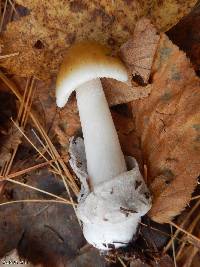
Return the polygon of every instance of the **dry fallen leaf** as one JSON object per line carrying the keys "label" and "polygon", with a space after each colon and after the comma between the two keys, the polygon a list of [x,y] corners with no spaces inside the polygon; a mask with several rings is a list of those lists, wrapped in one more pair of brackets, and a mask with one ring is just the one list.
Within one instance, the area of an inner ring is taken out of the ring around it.
{"label": "dry fallen leaf", "polygon": [[162,223],[167,222],[182,211],[190,200],[191,195],[197,184],[197,177],[200,172],[200,157],[199,159],[200,147],[200,82],[184,53],[177,48],[168,38],[165,34],[162,34],[152,70],[152,88],[150,96],[136,101],[132,103],[135,119],[137,131],[141,139],[141,145],[144,162],[148,168],[148,183],[154,196],[152,209],[149,214],[153,220]]}
{"label": "dry fallen leaf", "polygon": [[45,79],[50,76],[57,73],[58,68],[62,60],[63,55],[65,51],[73,42],[88,39],[93,39],[102,43],[109,45],[113,50],[117,51],[120,45],[126,41],[132,33],[135,23],[140,17],[149,16],[158,28],[162,30],[166,30],[173,25],[182,17],[190,11],[198,0],[187,0],[183,2],[175,0],[166,0],[162,1],[158,0],[153,1],[127,0],[110,1],[84,0],[61,1],[55,0],[50,1],[44,0],[37,0],[33,1],[17,0],[16,3],[28,9],[23,16],[12,22],[7,24],[6,30],[2,34],[2,39],[4,44],[5,54],[19,52],[19,55],[14,57],[3,60],[0,64],[11,72],[23,76],[27,76],[34,75],[35,77]]}
{"label": "dry fallen leaf", "polygon": [[120,50],[120,54],[121,58],[126,65],[129,75],[129,81],[127,84],[111,79],[102,78],[102,82],[106,97],[110,105],[115,105],[128,102],[146,97],[150,94],[151,90],[151,86],[147,84],[151,73],[151,69],[154,58],[160,37],[157,33],[156,29],[151,23],[149,19],[143,18],[136,23],[133,35],[125,44],[123,44]]}
{"label": "dry fallen leaf", "polygon": [[132,76],[139,76],[142,83],[146,84],[148,81],[151,73],[151,69],[154,57],[160,37],[157,33],[156,27],[152,25],[149,20],[144,18],[144,19],[139,20],[136,24],[134,31],[133,37],[123,44],[120,50],[122,59],[125,63]]}
{"label": "dry fallen leaf", "polygon": [[110,106],[116,105],[129,102],[131,101],[148,97],[151,91],[151,86],[147,85],[148,86],[131,86],[121,82],[111,79],[101,79],[105,94],[108,102]]}

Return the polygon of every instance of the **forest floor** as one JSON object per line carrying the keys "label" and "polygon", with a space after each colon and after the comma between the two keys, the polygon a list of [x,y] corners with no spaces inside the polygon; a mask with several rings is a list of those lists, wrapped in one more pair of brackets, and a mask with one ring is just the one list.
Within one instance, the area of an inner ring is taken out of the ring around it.
{"label": "forest floor", "polygon": [[[83,135],[74,94],[65,108],[60,111],[55,105],[55,87],[57,70],[62,58],[65,45],[61,42],[67,38],[68,45],[74,43],[75,39],[87,36],[87,28],[82,36],[70,34],[62,38],[63,30],[55,21],[64,18],[60,12],[58,17],[45,0],[40,2],[47,11],[45,16],[51,15],[52,20],[46,28],[43,23],[42,13],[45,9],[39,10],[36,18],[37,1],[27,3],[28,7],[21,1],[0,1],[0,162],[0,265],[19,263],[19,257],[37,266],[70,266],[87,267],[92,266],[169,267],[173,266],[188,267],[200,267],[200,187],[199,183],[200,169],[200,16],[200,6],[199,1],[193,9],[176,24],[174,18],[172,24],[156,17],[157,11],[148,18],[138,20],[130,38],[126,37],[127,24],[122,35],[117,32],[108,38],[108,43],[115,54],[117,50],[129,70],[131,84],[125,85],[103,78],[102,82],[124,154],[133,156],[137,159],[141,171],[152,194],[153,202],[152,209],[141,221],[136,238],[125,248],[114,250],[104,254],[100,253],[86,242],[74,211],[80,187],[80,183],[69,164],[68,150],[70,137]],[[102,11],[94,13],[102,18],[103,28],[110,27],[113,22],[110,16]],[[70,8],[75,12],[84,11],[85,6],[78,1],[71,1]],[[27,38],[33,38],[34,45],[30,50]],[[59,40],[52,42],[53,52],[49,49],[54,36]],[[117,33],[121,38],[121,43],[115,40]],[[95,17],[97,25],[99,19]],[[59,8],[60,3],[54,7]]]}

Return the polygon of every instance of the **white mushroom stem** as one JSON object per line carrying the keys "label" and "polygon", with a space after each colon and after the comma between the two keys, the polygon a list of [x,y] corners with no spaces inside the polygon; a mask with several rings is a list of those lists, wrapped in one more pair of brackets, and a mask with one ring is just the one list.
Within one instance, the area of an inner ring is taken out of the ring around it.
{"label": "white mushroom stem", "polygon": [[84,139],[86,156],[87,160],[87,168],[88,174],[90,178],[90,183],[93,188],[97,185],[119,175],[127,170],[125,160],[121,148],[118,137],[112,118],[108,105],[107,101],[104,94],[100,79],[94,79],[90,81],[83,84],[79,87],[76,90],[78,107],[79,111],[83,134]]}

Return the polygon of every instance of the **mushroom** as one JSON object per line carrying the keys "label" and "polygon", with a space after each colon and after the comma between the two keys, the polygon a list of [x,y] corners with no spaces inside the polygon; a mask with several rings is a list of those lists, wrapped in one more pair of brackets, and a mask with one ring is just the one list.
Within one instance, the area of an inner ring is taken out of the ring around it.
{"label": "mushroom", "polygon": [[82,222],[84,235],[88,242],[92,244],[96,247],[105,250],[125,246],[131,240],[137,229],[141,216],[145,214],[150,208],[150,196],[147,199],[148,191],[141,175],[136,161],[132,160],[132,170],[127,171],[127,162],[122,152],[118,137],[104,93],[100,78],[111,78],[123,82],[128,82],[128,75],[125,67],[119,58],[113,57],[107,48],[95,42],[87,42],[74,44],[68,51],[65,57],[57,78],[56,91],[56,101],[58,107],[63,107],[71,94],[75,89],[84,140],[86,158],[87,162],[87,170],[91,192],[87,196],[84,201],[80,201],[77,210],[77,214]]}

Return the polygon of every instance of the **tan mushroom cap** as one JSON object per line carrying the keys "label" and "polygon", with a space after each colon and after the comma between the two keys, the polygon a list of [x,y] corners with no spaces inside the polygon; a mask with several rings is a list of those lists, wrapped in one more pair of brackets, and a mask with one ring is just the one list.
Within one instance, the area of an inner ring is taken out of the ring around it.
{"label": "tan mushroom cap", "polygon": [[89,42],[78,43],[74,45],[68,50],[60,69],[57,79],[56,90],[56,101],[58,107],[63,107],[67,102],[69,97],[73,91],[84,83],[97,78],[110,78],[125,82],[128,80],[128,75],[126,69],[120,59],[112,56],[110,51],[108,48],[93,41],[87,41]]}

